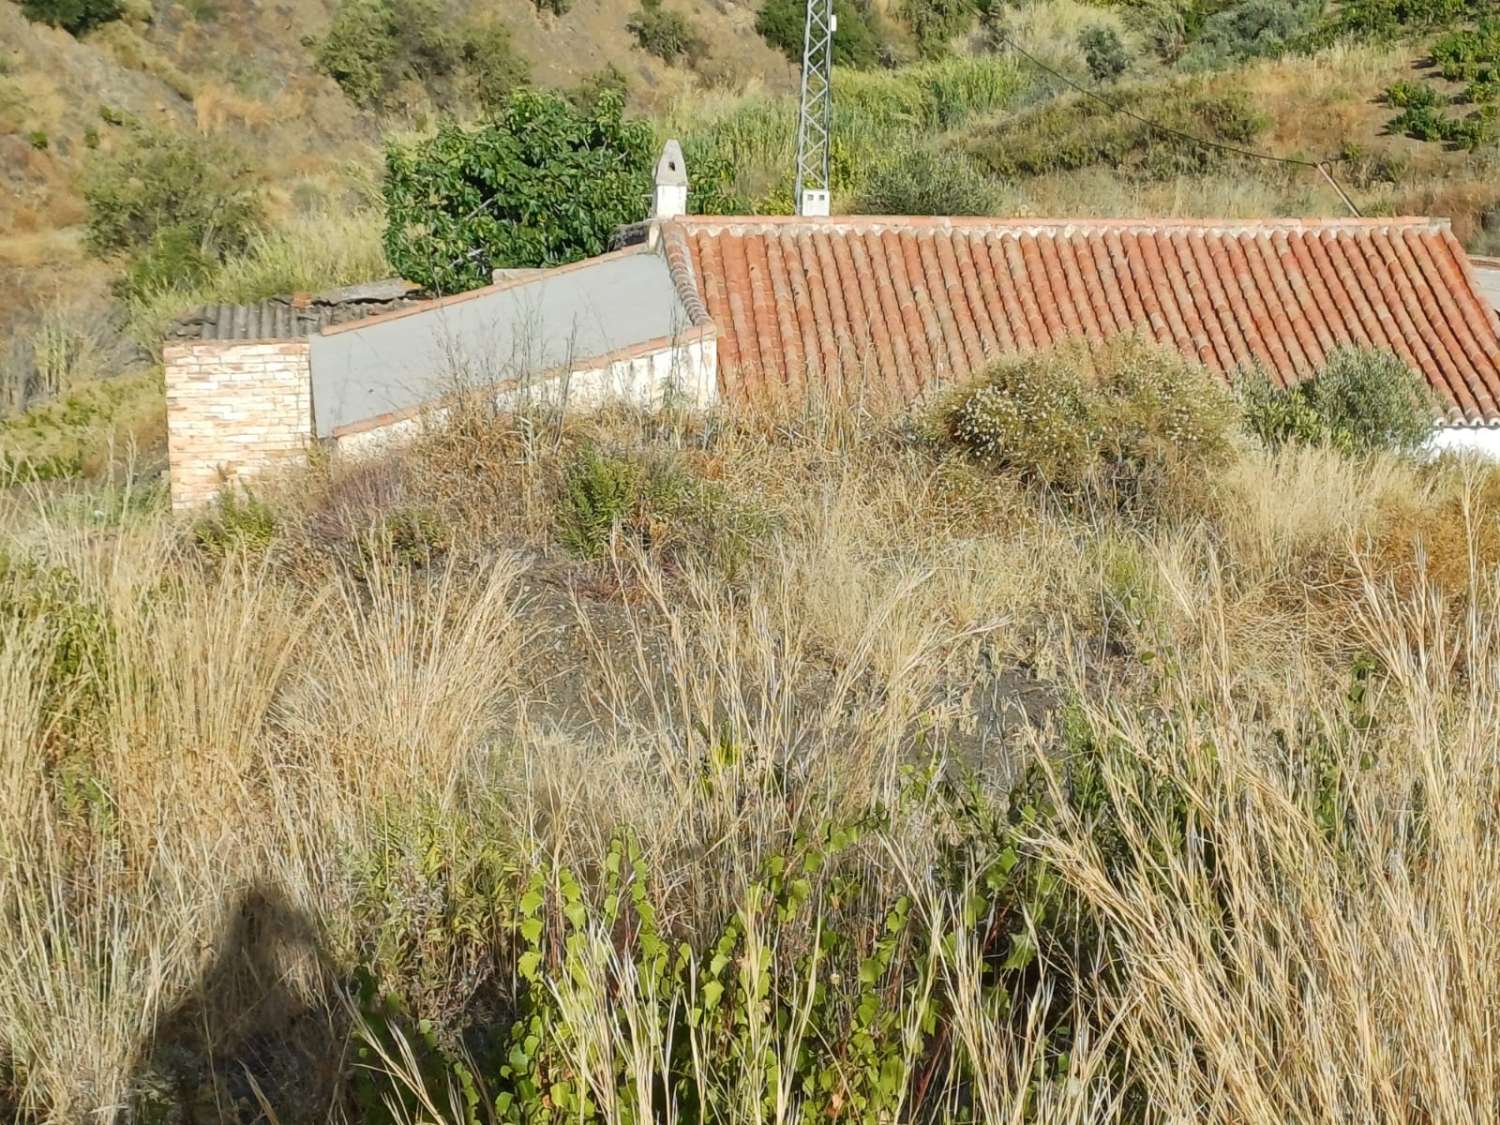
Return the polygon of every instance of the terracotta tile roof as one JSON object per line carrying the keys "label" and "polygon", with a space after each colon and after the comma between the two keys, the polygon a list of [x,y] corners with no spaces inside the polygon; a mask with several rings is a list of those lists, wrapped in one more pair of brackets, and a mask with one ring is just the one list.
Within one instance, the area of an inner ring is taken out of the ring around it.
{"label": "terracotta tile roof", "polygon": [[812,378],[874,400],[910,398],[933,380],[961,377],[999,355],[1045,347],[1068,337],[1100,338],[1140,330],[1223,373],[1256,363],[1285,385],[1315,372],[1331,349],[1343,343],[1388,348],[1429,379],[1457,424],[1500,423],[1500,320],[1477,291],[1474,270],[1445,222],[1424,219],[1223,221],[1113,220],[1060,221],[859,217],[822,219],[691,217],[664,223],[662,244],[686,307],[718,327],[721,389],[730,400],[798,394]]}

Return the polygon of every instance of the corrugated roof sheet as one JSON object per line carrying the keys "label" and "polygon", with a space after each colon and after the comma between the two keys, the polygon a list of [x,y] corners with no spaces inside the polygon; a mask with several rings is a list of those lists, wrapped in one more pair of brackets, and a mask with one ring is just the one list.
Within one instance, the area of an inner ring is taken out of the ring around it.
{"label": "corrugated roof sheet", "polygon": [[666,254],[680,288],[696,292],[719,331],[720,378],[727,398],[744,400],[799,392],[810,377],[878,398],[909,399],[934,380],[964,376],[999,355],[1046,347],[1070,337],[1099,338],[1140,330],[1223,373],[1255,363],[1285,385],[1314,373],[1335,345],[1386,347],[1423,373],[1447,403],[1452,421],[1500,422],[1500,324],[1476,288],[1474,271],[1445,223],[1423,219],[1235,222],[1171,221],[1060,221],[859,217],[760,219],[695,217],[674,220],[662,227]]}
{"label": "corrugated roof sheet", "polygon": [[212,304],[195,309],[179,318],[169,329],[168,339],[178,341],[206,340],[223,341],[280,340],[301,338],[318,332],[325,327],[359,320],[405,307],[412,303],[411,295],[417,287],[395,279],[347,287],[319,294],[274,298],[252,304]]}

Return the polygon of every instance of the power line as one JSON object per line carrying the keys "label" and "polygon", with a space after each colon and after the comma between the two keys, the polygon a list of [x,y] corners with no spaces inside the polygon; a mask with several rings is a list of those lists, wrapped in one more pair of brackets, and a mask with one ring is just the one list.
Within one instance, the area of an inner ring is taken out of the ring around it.
{"label": "power line", "polygon": [[1327,161],[1315,161],[1266,153],[1198,136],[1152,120],[1106,97],[1095,90],[1085,86],[1038,59],[1020,47],[1008,36],[1001,36],[1001,42],[1036,67],[1081,94],[1103,105],[1113,112],[1121,114],[1157,131],[1197,145],[1246,157],[1287,165],[1311,168],[1319,172],[1356,217],[1362,217],[1362,213],[1349,195],[1328,170]]}

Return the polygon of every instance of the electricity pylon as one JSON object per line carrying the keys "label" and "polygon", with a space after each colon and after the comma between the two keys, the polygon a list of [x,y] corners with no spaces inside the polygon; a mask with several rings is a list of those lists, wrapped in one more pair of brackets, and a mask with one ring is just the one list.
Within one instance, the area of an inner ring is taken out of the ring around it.
{"label": "electricity pylon", "polygon": [[832,50],[836,24],[832,0],[807,0],[799,112],[795,201],[798,214],[806,216],[827,216],[829,212],[829,150],[830,146]]}

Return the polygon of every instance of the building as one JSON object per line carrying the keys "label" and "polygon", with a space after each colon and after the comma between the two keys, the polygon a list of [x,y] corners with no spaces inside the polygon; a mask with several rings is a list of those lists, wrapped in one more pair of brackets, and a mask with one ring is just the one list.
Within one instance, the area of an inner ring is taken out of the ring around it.
{"label": "building", "polygon": [[980,218],[686,216],[687,183],[680,149],[670,143],[658,167],[655,217],[624,233],[625,247],[557,269],[521,273],[474,292],[353,316],[270,318],[234,309],[198,318],[199,335],[171,342],[165,356],[173,501],[178,507],[202,502],[230,482],[303,457],[313,441],[353,450],[409,433],[457,391],[478,387],[507,404],[531,396],[585,406],[616,397],[649,406],[670,398],[699,405],[792,401],[817,390],[886,410],[911,400],[932,384],[962,378],[997,358],[1075,339],[1102,340],[1123,332],[1141,332],[1222,373],[1257,365],[1284,386],[1310,376],[1340,344],[1389,349],[1427,378],[1443,409],[1437,447],[1500,451],[1500,263],[1470,260],[1444,220],[1417,218],[1235,221],[1171,220],[1015,220]]}

